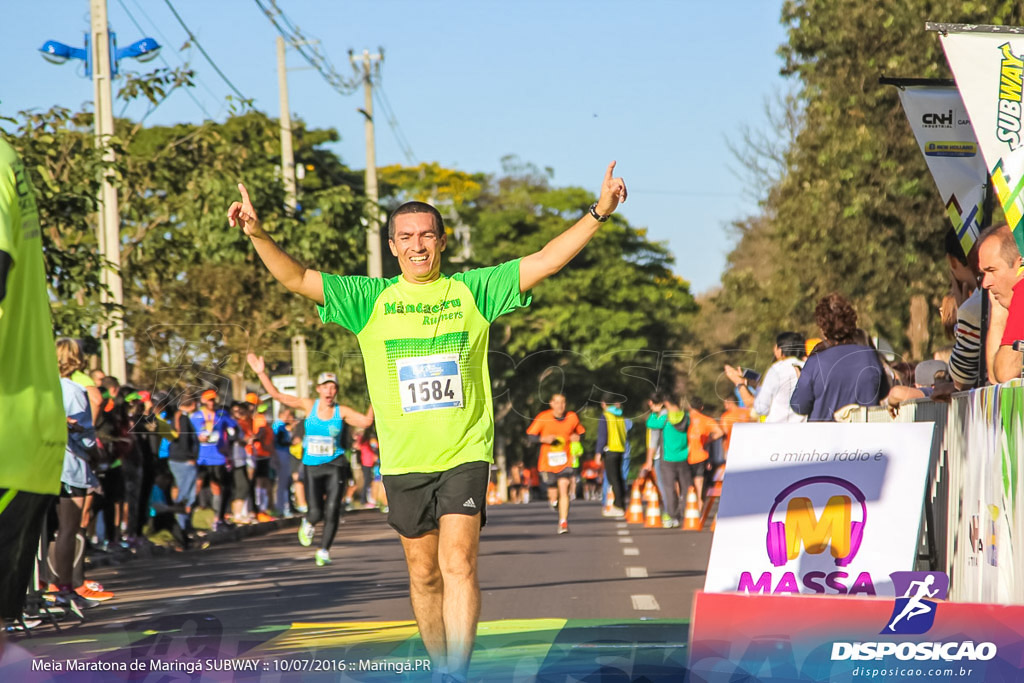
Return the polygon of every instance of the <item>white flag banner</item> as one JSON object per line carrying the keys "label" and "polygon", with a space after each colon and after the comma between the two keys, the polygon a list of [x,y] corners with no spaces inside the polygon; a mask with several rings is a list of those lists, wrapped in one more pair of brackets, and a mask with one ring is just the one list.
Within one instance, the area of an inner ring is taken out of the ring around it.
{"label": "white flag banner", "polygon": [[968,113],[956,88],[951,86],[932,85],[926,86],[909,85],[900,87],[900,97],[911,127],[941,196],[948,216],[966,254],[970,252],[978,237],[984,218],[984,199],[989,176],[985,161],[979,152],[977,140]]}
{"label": "white flag banner", "polygon": [[962,32],[952,27],[940,28],[943,47],[971,121],[995,190],[1009,225],[1013,230],[1019,248],[1024,249],[1024,128],[1022,124],[1022,76],[1024,72],[1024,34],[1002,27],[964,27]]}

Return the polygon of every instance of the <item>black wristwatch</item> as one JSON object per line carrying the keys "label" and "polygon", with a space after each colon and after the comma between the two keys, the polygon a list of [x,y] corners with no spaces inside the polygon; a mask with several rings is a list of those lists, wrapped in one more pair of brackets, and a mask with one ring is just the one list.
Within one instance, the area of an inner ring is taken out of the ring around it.
{"label": "black wristwatch", "polygon": [[597,203],[596,202],[589,207],[589,212],[592,217],[601,223],[605,222],[610,218],[610,214],[601,216],[597,211]]}

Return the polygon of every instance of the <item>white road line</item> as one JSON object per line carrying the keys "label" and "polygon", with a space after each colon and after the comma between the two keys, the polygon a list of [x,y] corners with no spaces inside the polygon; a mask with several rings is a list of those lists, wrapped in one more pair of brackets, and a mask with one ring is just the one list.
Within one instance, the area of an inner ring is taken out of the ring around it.
{"label": "white road line", "polygon": [[628,524],[624,522],[620,522],[616,524],[617,528],[622,529],[628,528]]}
{"label": "white road line", "polygon": [[648,578],[648,573],[646,567],[626,567],[626,574],[627,578]]}
{"label": "white road line", "polygon": [[623,547],[623,555],[628,556],[639,556],[639,549],[635,547]]}
{"label": "white road line", "polygon": [[616,533],[620,536],[626,536],[630,534],[630,530],[620,530]]}
{"label": "white road line", "polygon": [[632,595],[631,598],[634,610],[660,610],[660,606],[653,595]]}
{"label": "white road line", "polygon": [[631,544],[635,541],[630,537],[621,537],[617,540],[623,544]]}

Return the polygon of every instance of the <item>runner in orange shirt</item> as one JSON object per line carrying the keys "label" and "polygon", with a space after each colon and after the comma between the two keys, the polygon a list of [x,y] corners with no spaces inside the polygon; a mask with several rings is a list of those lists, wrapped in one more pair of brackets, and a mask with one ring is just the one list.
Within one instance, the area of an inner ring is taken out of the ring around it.
{"label": "runner in orange shirt", "polygon": [[723,401],[725,409],[719,420],[719,422],[725,435],[723,445],[724,454],[727,456],[733,427],[736,423],[745,423],[753,421],[750,408],[741,408],[736,400],[730,399],[726,399]]}
{"label": "runner in orange shirt", "polygon": [[254,483],[255,491],[254,500],[256,508],[256,519],[261,522],[271,521],[273,517],[268,512],[270,501],[269,495],[270,487],[270,457],[274,453],[273,433],[264,415],[258,412],[259,398],[255,392],[248,392],[245,399],[249,406],[246,418],[238,421],[245,438],[245,451],[254,464],[248,478]]}
{"label": "runner in orange shirt", "polygon": [[561,394],[554,394],[549,402],[550,408],[537,415],[527,430],[531,443],[541,444],[538,466],[547,487],[549,499],[553,507],[557,506],[559,517],[557,534],[568,533],[569,490],[575,473],[570,448],[570,442],[578,441],[585,430],[575,412],[566,410],[566,397]]}
{"label": "runner in orange shirt", "polygon": [[705,408],[703,401],[697,397],[692,397],[690,401],[690,426],[688,432],[688,438],[689,446],[688,459],[696,491],[698,508],[703,508],[703,494],[704,474],[708,464],[709,454],[706,448],[709,443],[715,439],[723,437],[725,433],[715,419],[702,413]]}

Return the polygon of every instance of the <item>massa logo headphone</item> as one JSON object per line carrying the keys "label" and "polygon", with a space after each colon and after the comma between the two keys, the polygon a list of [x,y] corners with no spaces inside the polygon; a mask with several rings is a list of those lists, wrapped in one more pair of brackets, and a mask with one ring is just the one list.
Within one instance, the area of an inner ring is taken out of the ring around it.
{"label": "massa logo headphone", "polygon": [[850,551],[846,556],[835,559],[835,564],[840,567],[845,567],[854,559],[862,542],[863,530],[867,515],[866,501],[862,492],[854,485],[840,478],[831,476],[816,476],[803,479],[787,487],[777,495],[768,516],[768,528],[766,542],[769,559],[776,568],[785,565],[788,561],[786,542],[786,528],[784,522],[771,521],[779,505],[797,489],[814,484],[831,484],[845,489],[860,503],[862,511],[861,521],[852,521],[850,529]]}

